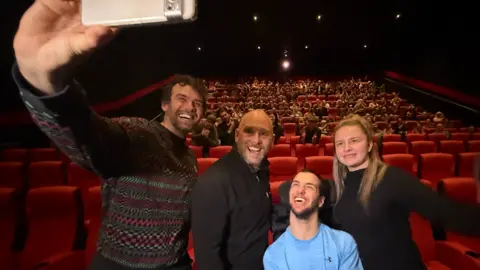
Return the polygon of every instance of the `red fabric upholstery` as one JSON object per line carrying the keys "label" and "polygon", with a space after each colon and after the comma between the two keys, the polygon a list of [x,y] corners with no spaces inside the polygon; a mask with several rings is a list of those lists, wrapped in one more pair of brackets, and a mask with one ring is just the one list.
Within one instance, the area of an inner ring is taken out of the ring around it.
{"label": "red fabric upholstery", "polygon": [[334,154],[334,144],[332,143],[327,143],[326,145],[325,143],[325,147],[324,154],[326,156],[333,156]]}
{"label": "red fabric upholstery", "polygon": [[454,158],[451,154],[439,153],[429,153],[420,155],[419,169],[420,173],[420,178],[425,179],[431,181],[434,187],[437,187],[438,182],[442,179],[454,176],[454,169],[455,165]]}
{"label": "red fabric upholstery", "polygon": [[13,188],[20,189],[24,188],[26,182],[26,178],[25,169],[24,163],[20,162],[0,162],[0,187]]}
{"label": "red fabric upholstery", "polygon": [[455,156],[460,153],[466,152],[465,145],[463,141],[455,140],[447,140],[443,141],[440,141],[439,146],[439,150],[438,152],[451,154]]}
{"label": "red fabric upholstery", "polygon": [[29,179],[29,183],[31,188],[35,188],[47,186],[51,186],[64,185],[66,176],[64,170],[62,161],[41,161],[39,162],[34,162],[30,163],[28,175]]}
{"label": "red fabric upholstery", "polygon": [[84,252],[80,251],[74,251],[55,255],[42,262],[41,265],[45,265],[39,269],[43,270],[66,270],[64,269],[73,270],[85,270],[86,266],[84,262]]}
{"label": "red fabric upholstery", "polygon": [[416,164],[415,160],[415,156],[414,156],[410,154],[392,154],[388,155],[383,155],[383,161],[388,164],[392,166],[399,167],[415,175],[417,171],[417,168],[414,168],[415,163]]}
{"label": "red fabric upholstery", "polygon": [[317,156],[313,157],[308,157],[304,160],[306,160],[305,165],[306,168],[310,169],[323,178],[329,179],[333,179],[333,157],[331,156]]}
{"label": "red fabric upholstery", "polygon": [[296,124],[294,123],[284,123],[283,126],[284,130],[284,134],[286,138],[297,135],[296,134]]}
{"label": "red fabric upholstery", "polygon": [[428,140],[433,141],[434,141],[437,145],[439,141],[446,140],[448,139],[445,133],[430,133],[432,134],[428,134],[427,137]]}
{"label": "red fabric upholstery", "polygon": [[18,214],[17,210],[19,210],[18,203],[13,196],[15,190],[12,188],[0,188],[0,253],[0,269],[11,269],[13,261],[11,247],[14,241],[15,229]]}
{"label": "red fabric upholstery", "polygon": [[473,141],[468,141],[468,152],[480,152],[480,140],[471,140]]}
{"label": "red fabric upholstery", "polygon": [[59,155],[56,149],[54,148],[37,148],[35,149],[29,149],[28,153],[29,159],[30,162],[45,161],[54,161],[59,160]]}
{"label": "red fabric upholstery", "polygon": [[230,152],[232,148],[232,146],[218,146],[210,149],[209,153],[209,157],[212,158],[220,158],[224,155]]}
{"label": "red fabric upholstery", "polygon": [[382,146],[382,153],[383,155],[396,154],[407,154],[408,152],[408,144],[404,142],[384,142]]}
{"label": "red fabric upholstery", "polygon": [[299,163],[304,164],[305,164],[305,159],[306,157],[317,156],[319,155],[319,150],[318,145],[310,144],[296,144],[295,147],[295,154],[299,159]]}
{"label": "red fabric upholstery", "polygon": [[2,156],[1,160],[4,161],[9,161],[24,162],[28,162],[28,149],[16,148],[14,149],[6,149],[2,151]]}
{"label": "red fabric upholstery", "polygon": [[462,133],[451,133],[450,138],[450,140],[458,140],[464,142],[465,142],[471,139],[471,137],[469,133],[465,132],[460,132]]}
{"label": "red fabric upholstery", "polygon": [[91,187],[100,185],[100,177],[94,173],[88,170],[84,169],[77,164],[73,163],[69,163],[67,170],[67,184],[70,186],[75,186],[81,188],[82,194],[86,194],[87,190]]}
{"label": "red fabric upholstery", "polygon": [[85,207],[85,216],[88,233],[87,236],[85,254],[85,264],[88,265],[93,257],[96,250],[96,245],[98,237],[98,233],[101,223],[102,209],[101,186],[89,188],[86,198],[88,199],[84,201]]}
{"label": "red fabric upholstery", "polygon": [[436,151],[436,146],[434,142],[430,141],[412,141],[410,145],[410,154],[414,155],[414,156],[418,157],[422,154],[429,153],[435,153]]}
{"label": "red fabric upholstery", "polygon": [[280,203],[280,199],[279,188],[283,181],[276,181],[274,182],[270,181],[270,188],[272,200],[273,205],[274,204],[276,204]]}
{"label": "red fabric upholstery", "polygon": [[470,152],[466,153],[460,153],[457,157],[457,167],[456,172],[457,170],[457,176],[464,177],[473,177],[474,164],[475,158],[476,157],[480,155],[480,152]]}
{"label": "red fabric upholstery", "polygon": [[196,146],[190,145],[189,147],[193,152],[196,158],[200,158],[203,157],[202,148],[201,146]]}
{"label": "red fabric upholstery", "polygon": [[[470,177],[455,177],[443,179],[440,183],[439,191],[443,194],[456,201],[468,204],[476,204],[477,202],[476,183],[474,179]],[[451,232],[447,232],[447,241],[454,241],[474,250],[475,252],[480,253],[480,237],[476,237],[466,236],[458,234]]]}
{"label": "red fabric upholstery", "polygon": [[35,266],[51,257],[70,252],[73,246],[77,230],[77,226],[83,222],[83,216],[80,218],[79,211],[81,207],[80,189],[73,187],[61,186],[63,187],[44,187],[30,190],[27,195],[26,204],[28,224],[29,224],[27,240],[21,255],[20,265],[22,270],[32,269]]}
{"label": "red fabric upholstery", "polygon": [[397,134],[386,134],[381,138],[383,138],[382,141],[385,142],[401,142],[401,135]]}
{"label": "red fabric upholstery", "polygon": [[268,154],[268,157],[287,157],[291,156],[291,146],[288,144],[276,144],[278,145],[273,145]]}
{"label": "red fabric upholstery", "polygon": [[219,159],[217,158],[197,158],[197,170],[198,176],[202,175],[208,168],[209,167]]}
{"label": "red fabric upholstery", "polygon": [[321,146],[325,146],[325,144],[330,143],[332,143],[332,136],[324,135],[322,135],[319,140],[319,143],[317,143]]}
{"label": "red fabric upholstery", "polygon": [[426,139],[426,134],[407,134],[405,140],[406,138],[406,141],[410,143],[410,142],[419,141],[425,141]]}
{"label": "red fabric upholstery", "polygon": [[297,164],[298,159],[295,157],[270,157],[268,159],[270,163],[270,182],[290,180],[296,175],[299,170]]}

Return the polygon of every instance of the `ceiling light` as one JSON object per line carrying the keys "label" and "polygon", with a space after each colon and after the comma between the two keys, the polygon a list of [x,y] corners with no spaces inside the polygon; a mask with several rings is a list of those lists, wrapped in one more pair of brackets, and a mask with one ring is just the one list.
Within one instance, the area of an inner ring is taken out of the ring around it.
{"label": "ceiling light", "polygon": [[399,19],[401,16],[401,14],[399,13],[396,15],[396,19]]}
{"label": "ceiling light", "polygon": [[282,62],[282,66],[284,70],[287,70],[290,66],[290,62],[286,60]]}
{"label": "ceiling light", "polygon": [[319,20],[321,20],[322,16],[321,15],[317,15],[316,19]]}
{"label": "ceiling light", "polygon": [[257,21],[258,20],[258,16],[256,15],[254,15],[253,18],[254,21]]}

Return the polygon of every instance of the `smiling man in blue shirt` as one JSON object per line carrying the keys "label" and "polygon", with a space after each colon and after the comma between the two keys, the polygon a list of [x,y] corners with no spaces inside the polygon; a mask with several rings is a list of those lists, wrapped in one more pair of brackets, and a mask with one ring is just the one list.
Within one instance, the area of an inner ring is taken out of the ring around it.
{"label": "smiling man in blue shirt", "polygon": [[331,187],[322,181],[321,178],[309,170],[303,170],[294,177],[289,193],[289,200],[291,208],[290,215],[290,225],[287,229],[267,250],[263,258],[265,270],[364,270],[359,257],[356,243],[351,235],[345,232],[333,229],[319,222],[318,215],[318,209],[325,203],[324,190]]}

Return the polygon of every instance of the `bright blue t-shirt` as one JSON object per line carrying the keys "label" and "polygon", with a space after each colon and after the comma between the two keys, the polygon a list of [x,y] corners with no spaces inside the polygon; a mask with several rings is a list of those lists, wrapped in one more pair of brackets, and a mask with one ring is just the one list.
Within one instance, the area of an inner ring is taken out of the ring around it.
{"label": "bright blue t-shirt", "polygon": [[318,233],[312,239],[306,240],[298,240],[290,233],[290,227],[271,245],[268,248],[264,255],[263,261],[265,270],[363,270],[356,243],[351,235],[343,231],[333,229],[323,224],[320,224]]}

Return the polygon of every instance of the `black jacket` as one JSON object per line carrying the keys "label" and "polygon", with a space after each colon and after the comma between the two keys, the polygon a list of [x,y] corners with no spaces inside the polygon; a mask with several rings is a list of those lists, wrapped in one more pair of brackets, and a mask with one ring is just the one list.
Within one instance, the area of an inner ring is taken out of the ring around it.
{"label": "black jacket", "polygon": [[245,161],[234,146],[231,152],[221,158],[215,163],[200,177],[192,195],[192,227],[195,256],[195,260],[199,270],[263,270],[263,255],[268,245],[268,232],[270,228],[272,205],[269,186],[268,161],[265,159],[259,171],[255,172]]}

